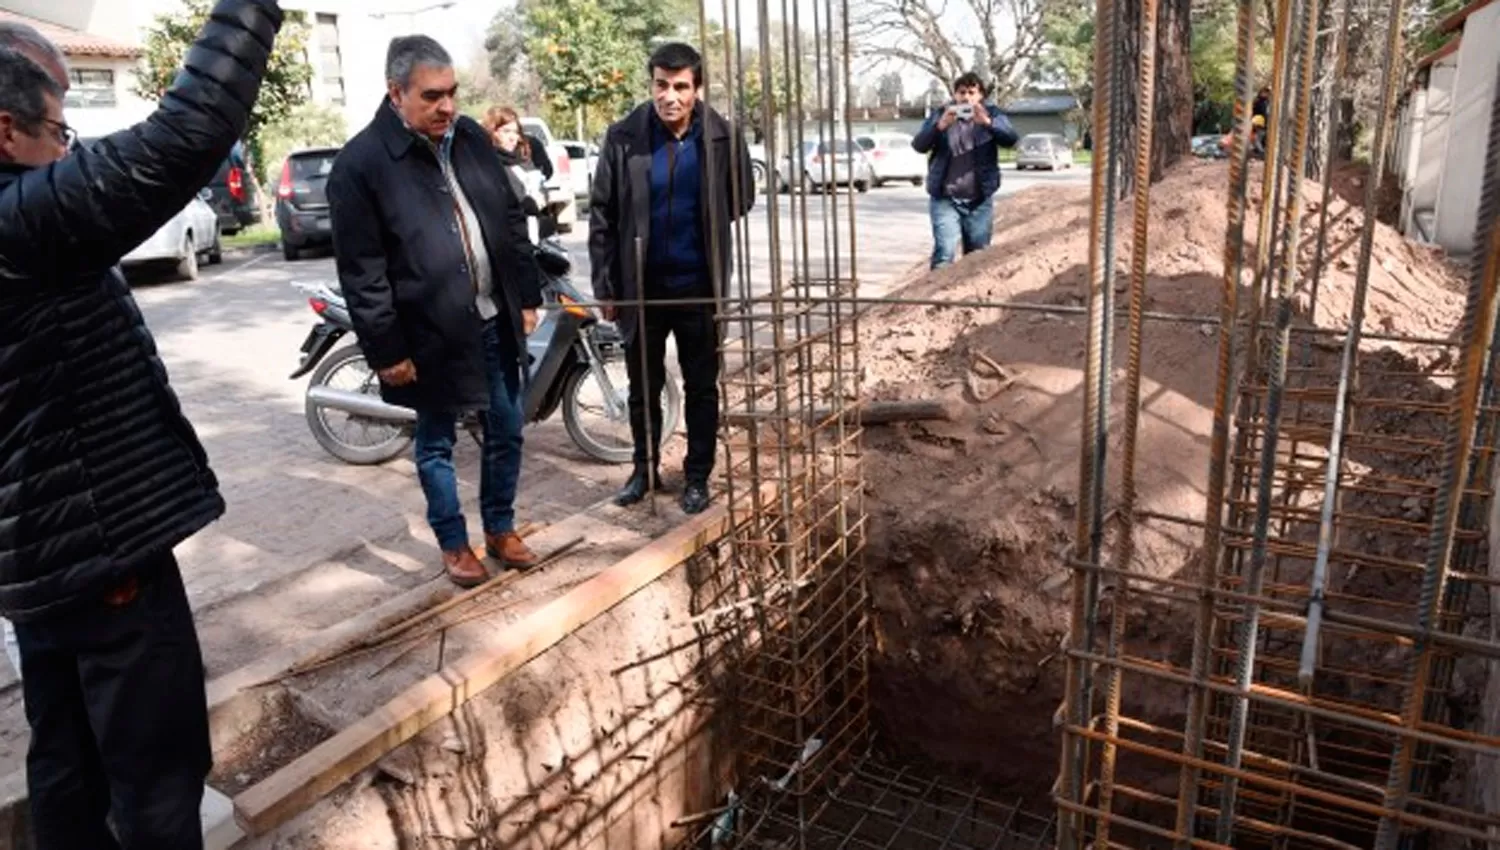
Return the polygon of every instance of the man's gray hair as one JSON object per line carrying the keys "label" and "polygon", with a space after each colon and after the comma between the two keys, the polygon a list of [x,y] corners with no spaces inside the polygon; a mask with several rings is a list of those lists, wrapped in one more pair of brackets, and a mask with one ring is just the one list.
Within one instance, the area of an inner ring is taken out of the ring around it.
{"label": "man's gray hair", "polygon": [[49,94],[60,99],[63,95],[62,88],[53,77],[31,58],[12,48],[0,47],[0,112],[9,112],[24,129],[31,130],[43,123],[47,116],[45,95]]}
{"label": "man's gray hair", "polygon": [[450,54],[433,38],[423,35],[411,35],[393,38],[389,45],[386,62],[386,76],[388,81],[396,83],[403,91],[409,87],[414,69],[421,65],[440,69],[452,67],[453,63]]}
{"label": "man's gray hair", "polygon": [[68,69],[68,62],[66,56],[55,44],[30,25],[17,21],[0,21],[0,46],[42,57],[48,57],[61,68]]}

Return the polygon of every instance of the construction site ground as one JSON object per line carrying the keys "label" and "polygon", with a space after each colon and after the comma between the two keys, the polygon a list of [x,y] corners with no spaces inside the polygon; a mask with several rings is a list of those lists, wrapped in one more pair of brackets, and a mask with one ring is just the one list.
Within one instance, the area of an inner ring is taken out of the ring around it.
{"label": "construction site ground", "polygon": [[[871,689],[876,721],[886,747],[900,756],[985,781],[1000,798],[1020,796],[1035,810],[1047,810],[1059,760],[1054,716],[1063,698],[1064,646],[1071,601],[1066,549],[1076,537],[1088,272],[1089,189],[1020,193],[1001,208],[995,243],[988,252],[915,280],[895,294],[914,299],[998,301],[1077,312],[898,306],[877,308],[861,327],[867,399],[949,398],[956,418],[868,429],[866,439],[866,493],[871,514],[869,559],[876,637]],[[1152,189],[1147,310],[1202,317],[1205,321],[1152,323],[1143,350],[1143,409],[1137,477],[1141,511],[1204,520],[1225,245],[1227,167],[1220,161],[1182,163]],[[1459,278],[1442,257],[1382,225],[1375,238],[1366,332],[1447,339],[1455,337],[1465,304]],[[1330,238],[1316,324],[1347,327],[1362,215],[1341,193],[1362,204],[1362,169],[1350,165],[1339,173],[1330,207]],[[1365,341],[1360,366],[1409,374],[1361,391],[1383,398],[1438,399],[1453,365],[1439,348]],[[1138,524],[1134,571],[1193,580],[1202,530],[1146,520]],[[1191,648],[1191,617],[1141,610],[1129,636],[1135,656],[1184,659]],[[1133,716],[1157,718],[1168,728],[1179,727],[1187,698],[1179,688],[1124,694]],[[1342,338],[1301,337],[1293,345],[1292,365],[1336,366]],[[1366,452],[1352,457],[1361,467],[1420,479],[1436,457],[1389,458]],[[1374,415],[1362,425],[1379,433],[1441,438],[1403,419]],[[1410,539],[1376,539],[1373,533],[1359,546],[1394,556],[1410,555]],[[1304,227],[1316,232],[1321,186],[1307,185]],[[1129,240],[1122,237],[1117,290],[1123,305]],[[1251,202],[1247,257],[1253,259],[1258,202]],[[1403,508],[1419,520],[1428,502],[1412,497]],[[1391,599],[1416,593],[1415,583],[1387,590]],[[1303,273],[1313,259],[1311,235],[1304,240]],[[1157,790],[1176,794],[1175,768]],[[1122,390],[1116,381],[1114,422],[1120,422]],[[1121,234],[1130,234],[1132,222],[1122,206]],[[1307,324],[1305,290],[1296,323]],[[1246,275],[1240,305],[1252,304]]]}
{"label": "construction site ground", "polygon": [[[1067,546],[1073,538],[1077,505],[1090,202],[1088,186],[1023,191],[1000,204],[992,249],[935,273],[915,272],[890,294],[915,299],[1008,302],[1015,308],[882,305],[861,319],[866,400],[946,399],[952,419],[867,427],[864,445],[869,524],[869,583],[874,605],[871,695],[877,741],[884,752],[984,786],[997,799],[1020,799],[1037,814],[1049,811],[1059,737],[1053,719],[1062,698],[1062,644],[1069,620]],[[539,823],[567,821],[569,801],[606,796],[605,807],[632,799],[571,778],[563,752],[573,724],[613,736],[635,721],[616,714],[649,714],[680,681],[658,671],[626,685],[619,672],[647,648],[672,645],[687,617],[682,589],[673,586],[624,611],[513,677],[485,711],[498,727],[519,730],[504,747],[521,759],[516,789],[492,787],[495,772],[463,772],[477,754],[462,756],[440,792],[526,802],[482,809],[510,822],[444,823],[418,796],[377,789],[344,798],[325,824],[302,823],[291,847],[359,847],[360,823],[467,838],[513,829],[541,837]],[[522,514],[548,524],[531,538],[540,552],[583,538],[565,558],[496,592],[506,607],[417,643],[375,651],[286,681],[295,699],[227,739],[212,784],[229,795],[244,791],[333,733],[370,713],[453,658],[484,647],[497,633],[683,521],[669,494],[656,512],[606,506],[600,482],[544,497],[559,516]],[[1226,172],[1223,163],[1187,162],[1153,188],[1148,309],[1203,318],[1155,325],[1144,347],[1141,510],[1202,520],[1214,397],[1217,311],[1223,282]],[[437,578],[435,550],[414,513],[406,535],[378,542],[198,615],[211,680]],[[1382,226],[1376,237],[1366,328],[1371,332],[1449,339],[1465,307],[1457,275],[1443,259]],[[1299,315],[1298,322],[1339,327],[1347,321],[1361,215],[1341,195],[1359,187],[1358,173],[1342,171],[1331,207],[1329,253],[1316,316]],[[1415,400],[1441,386],[1452,365],[1438,347],[1368,340],[1361,354],[1384,370],[1408,373],[1381,393]],[[1202,537],[1190,529],[1146,521],[1139,530],[1134,569],[1162,576],[1191,577]],[[1188,651],[1183,622],[1164,614],[1137,618],[1131,640],[1172,658]],[[25,732],[16,688],[0,690],[0,775],[21,765]],[[1124,695],[1137,716],[1181,718],[1181,695],[1141,691]],[[384,759],[380,769],[396,786],[415,787],[434,767],[408,755]],[[668,714],[622,749],[656,769]],[[431,730],[429,748],[461,754],[476,741],[455,717],[454,728]],[[1337,348],[1312,343],[1297,355],[1322,364]],[[1321,188],[1309,185],[1305,213],[1316,224]],[[1371,551],[1408,545],[1366,539]],[[1397,462],[1372,456],[1352,459],[1371,466]],[[1375,429],[1401,429],[1402,421],[1379,420]],[[551,723],[553,739],[526,732]],[[643,832],[634,843],[608,846],[655,846]],[[459,467],[475,468],[472,448]]]}

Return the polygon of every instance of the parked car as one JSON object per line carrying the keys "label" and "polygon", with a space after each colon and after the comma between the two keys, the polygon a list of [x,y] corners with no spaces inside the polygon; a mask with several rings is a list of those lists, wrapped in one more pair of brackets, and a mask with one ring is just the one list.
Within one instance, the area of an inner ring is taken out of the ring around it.
{"label": "parked car", "polygon": [[851,145],[844,140],[824,141],[809,140],[802,143],[799,151],[784,160],[778,176],[782,187],[801,184],[809,193],[837,185],[853,185],[858,192],[866,192],[874,182],[874,172],[870,162],[858,145]]}
{"label": "parked car", "polygon": [[[752,166],[752,174],[755,186],[759,189],[764,189],[769,172],[766,150],[764,144],[752,144],[747,147]],[[777,192],[785,187],[777,186]]]}
{"label": "parked car", "polygon": [[175,268],[176,278],[183,280],[196,280],[199,276],[200,265],[221,263],[223,256],[217,215],[207,202],[212,193],[206,186],[180,211],[157,230],[153,235],[122,258],[121,265],[128,267],[172,264]]}
{"label": "parked car", "polygon": [[[185,280],[198,279],[201,264],[215,264],[223,261],[222,248],[217,215],[207,202],[211,195],[211,190],[205,186],[186,206],[164,224],[151,236],[123,257],[120,264],[125,267],[174,264],[177,278]],[[98,138],[85,138],[78,141],[81,146],[91,146],[98,142]]]}
{"label": "parked car", "polygon": [[567,198],[567,203],[557,215],[557,230],[562,233],[570,233],[578,220],[578,208],[576,190],[572,173],[574,165],[568,151],[555,137],[544,119],[537,117],[523,117],[520,122],[524,134],[541,141],[554,170],[546,185],[549,198]]}
{"label": "parked car", "polygon": [[1063,135],[1052,133],[1038,133],[1022,136],[1017,145],[1016,166],[1017,170],[1032,169],[1040,169],[1055,170],[1074,167],[1074,157],[1072,147]]}
{"label": "parked car", "polygon": [[283,165],[277,191],[275,213],[284,258],[289,261],[298,260],[303,250],[333,243],[326,192],[326,182],[339,149],[333,146],[296,150],[289,155]]}
{"label": "parked car", "polygon": [[212,194],[208,202],[217,215],[221,234],[231,235],[246,227],[259,223],[261,214],[252,173],[246,166],[243,145],[237,142],[230,154],[223,162],[208,186]]}
{"label": "parked car", "polygon": [[586,204],[591,191],[593,178],[596,171],[600,149],[594,144],[576,140],[560,140],[556,142],[567,151],[571,163],[574,192],[575,197]]}
{"label": "parked car", "polygon": [[908,181],[915,186],[921,186],[925,181],[928,168],[928,157],[912,148],[913,135],[894,132],[883,132],[858,136],[854,139],[871,163],[874,174],[874,186],[879,187],[894,181]]}

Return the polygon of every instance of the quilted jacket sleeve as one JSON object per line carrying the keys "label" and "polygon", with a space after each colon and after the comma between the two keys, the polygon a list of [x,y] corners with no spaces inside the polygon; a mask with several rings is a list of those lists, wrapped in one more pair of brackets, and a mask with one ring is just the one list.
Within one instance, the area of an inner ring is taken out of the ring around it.
{"label": "quilted jacket sleeve", "polygon": [[180,211],[211,178],[245,128],[284,15],[275,0],[219,0],[198,38],[186,55],[183,68],[153,114],[141,123],[115,133],[48,166],[29,171],[0,192],[0,294],[27,294],[22,290],[64,284],[86,272],[107,269]]}

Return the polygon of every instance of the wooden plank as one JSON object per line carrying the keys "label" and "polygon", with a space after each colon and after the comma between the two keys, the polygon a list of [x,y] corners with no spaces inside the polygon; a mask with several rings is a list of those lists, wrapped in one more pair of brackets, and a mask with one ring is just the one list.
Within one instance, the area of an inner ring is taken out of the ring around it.
{"label": "wooden plank", "polygon": [[236,818],[248,834],[255,837],[280,826],[432,724],[445,717],[578,629],[657,580],[702,548],[724,537],[730,519],[724,506],[715,506],[657,539],[502,632],[497,643],[456,660],[235,798]]}
{"label": "wooden plank", "polygon": [[[957,403],[952,400],[931,400],[891,401],[866,402],[858,405],[852,404],[844,411],[844,419],[868,425],[910,421],[932,420],[951,421],[957,417]],[[753,421],[774,422],[787,417],[777,417],[770,413],[756,415],[743,412],[732,412],[726,415],[726,421],[732,425],[747,425]],[[833,417],[833,410],[824,408],[814,410],[811,416],[791,417],[806,422],[821,422]]]}

